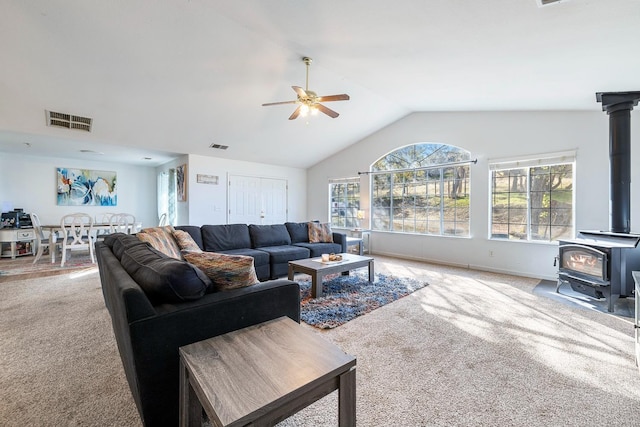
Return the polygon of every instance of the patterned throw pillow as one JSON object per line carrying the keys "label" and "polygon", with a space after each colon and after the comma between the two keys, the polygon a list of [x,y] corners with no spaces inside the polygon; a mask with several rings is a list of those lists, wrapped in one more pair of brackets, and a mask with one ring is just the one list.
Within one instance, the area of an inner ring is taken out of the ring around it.
{"label": "patterned throw pillow", "polygon": [[177,259],[182,259],[180,248],[173,236],[174,228],[170,226],[147,228],[143,229],[135,235],[141,240],[147,242],[154,248],[168,256]]}
{"label": "patterned throw pillow", "polygon": [[332,231],[330,224],[326,223],[324,224],[313,222],[308,222],[309,238],[309,243],[333,243]]}
{"label": "patterned throw pillow", "polygon": [[194,252],[203,252],[198,245],[194,240],[191,235],[187,232],[182,230],[174,230],[173,235],[181,251]]}
{"label": "patterned throw pillow", "polygon": [[216,290],[228,290],[250,286],[259,282],[255,272],[253,257],[240,255],[231,255],[212,252],[183,252],[185,260],[199,268],[211,279]]}

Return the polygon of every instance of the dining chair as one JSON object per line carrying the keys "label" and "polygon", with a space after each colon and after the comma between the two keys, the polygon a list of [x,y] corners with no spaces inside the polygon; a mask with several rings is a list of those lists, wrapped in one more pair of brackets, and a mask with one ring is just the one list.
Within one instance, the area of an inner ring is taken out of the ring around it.
{"label": "dining chair", "polygon": [[61,267],[63,267],[67,258],[67,251],[80,250],[88,250],[91,258],[92,263],[95,263],[94,248],[93,224],[94,222],[93,217],[84,213],[76,213],[63,216],[61,220],[62,238],[62,254]]}
{"label": "dining chair", "polygon": [[116,214],[115,213],[109,212],[105,213],[97,214],[95,216],[95,223],[108,224],[110,223],[111,217]]}
{"label": "dining chair", "polygon": [[[116,214],[111,212],[106,212],[108,213],[95,214],[95,220],[94,224],[110,224],[111,218]],[[108,228],[95,229],[95,235],[96,239],[102,239],[111,232]]]}
{"label": "dining chair", "polygon": [[160,216],[158,226],[162,227],[163,226],[167,225],[167,213],[164,213]]}
{"label": "dining chair", "polygon": [[134,234],[136,230],[135,229],[136,219],[133,214],[123,213],[119,213],[113,215],[110,220],[110,224],[109,233],[117,233]]}
{"label": "dining chair", "polygon": [[31,213],[30,215],[33,227],[35,231],[36,237],[37,252],[34,260],[33,264],[37,263],[42,256],[45,249],[49,250],[51,258],[51,263],[55,263],[55,259],[56,253],[60,246],[60,242],[56,241],[55,243],[52,242],[51,235],[49,237],[45,237],[44,232],[42,228],[40,220],[37,214]]}

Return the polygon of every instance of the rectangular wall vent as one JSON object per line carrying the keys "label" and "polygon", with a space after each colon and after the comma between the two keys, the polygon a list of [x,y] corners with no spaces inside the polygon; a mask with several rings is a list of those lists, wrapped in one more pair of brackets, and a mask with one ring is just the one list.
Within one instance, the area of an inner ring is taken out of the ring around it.
{"label": "rectangular wall vent", "polygon": [[562,1],[563,0],[537,0],[538,2],[538,6],[540,7],[555,3]]}
{"label": "rectangular wall vent", "polygon": [[52,126],[80,130],[88,132],[91,132],[92,122],[91,118],[56,112],[45,110],[46,114],[47,126]]}
{"label": "rectangular wall vent", "polygon": [[225,150],[229,148],[227,145],[215,144],[215,143],[210,145],[210,148],[217,149]]}

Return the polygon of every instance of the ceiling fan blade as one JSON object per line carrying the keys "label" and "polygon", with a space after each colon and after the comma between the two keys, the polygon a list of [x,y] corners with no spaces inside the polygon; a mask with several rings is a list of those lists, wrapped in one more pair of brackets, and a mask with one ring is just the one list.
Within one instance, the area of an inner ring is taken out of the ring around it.
{"label": "ceiling fan blade", "polygon": [[300,98],[308,98],[308,95],[305,90],[298,86],[292,86],[293,89]]}
{"label": "ceiling fan blade", "polygon": [[294,104],[298,102],[299,101],[285,101],[281,102],[277,102],[267,103],[262,104],[262,106],[282,105],[283,104]]}
{"label": "ceiling fan blade", "polygon": [[333,118],[335,118],[339,116],[339,114],[333,110],[323,105],[318,103],[319,104],[315,104],[318,110]]}
{"label": "ceiling fan blade", "polygon": [[317,99],[318,102],[324,102],[337,101],[348,100],[350,99],[349,95],[345,94],[338,94],[340,95],[336,95],[322,96]]}
{"label": "ceiling fan blade", "polygon": [[297,118],[300,115],[303,105],[299,105],[296,109],[291,115],[289,118],[289,120],[293,120]]}

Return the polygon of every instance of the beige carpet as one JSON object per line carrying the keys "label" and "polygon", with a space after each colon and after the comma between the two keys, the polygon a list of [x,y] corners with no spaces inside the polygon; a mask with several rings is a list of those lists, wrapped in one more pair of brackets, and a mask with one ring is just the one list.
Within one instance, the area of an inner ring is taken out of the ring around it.
{"label": "beige carpet", "polygon": [[[326,333],[313,329],[357,357],[357,417],[359,426],[636,426],[640,425],[640,374],[634,362],[632,319],[565,304],[535,291],[537,280],[376,257],[376,272],[425,279],[431,285]],[[125,380],[99,286],[96,272],[77,278],[62,277],[0,283],[0,426],[59,426],[63,425],[140,426],[138,417]],[[337,396],[334,392],[280,424],[284,426],[337,426]]]}
{"label": "beige carpet", "polygon": [[111,327],[110,319],[103,302],[97,268],[76,273],[30,280],[14,281],[0,284],[0,426],[141,426],[139,418],[126,382]]}

